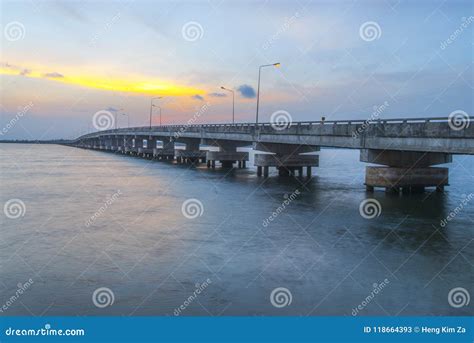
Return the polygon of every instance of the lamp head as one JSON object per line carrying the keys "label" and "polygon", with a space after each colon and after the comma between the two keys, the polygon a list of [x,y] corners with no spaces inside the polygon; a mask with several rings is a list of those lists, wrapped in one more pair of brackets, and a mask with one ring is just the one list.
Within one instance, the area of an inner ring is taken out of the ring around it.
{"label": "lamp head", "polygon": [[281,65],[281,63],[277,62],[279,63],[274,63],[273,66],[278,67],[282,66]]}

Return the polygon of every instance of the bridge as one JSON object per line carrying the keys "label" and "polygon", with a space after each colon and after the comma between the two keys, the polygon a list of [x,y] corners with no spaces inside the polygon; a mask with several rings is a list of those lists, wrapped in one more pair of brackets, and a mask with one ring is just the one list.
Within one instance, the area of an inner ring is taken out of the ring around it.
{"label": "bridge", "polygon": [[[233,167],[236,163],[238,168],[245,168],[250,154],[244,151],[238,151],[239,148],[252,146],[255,151],[254,164],[257,168],[257,176],[269,177],[269,168],[276,168],[280,176],[303,176],[304,167],[309,178],[312,174],[312,167],[319,167],[319,147],[360,149],[360,161],[376,165],[367,166],[365,182],[368,191],[373,191],[375,187],[382,187],[391,192],[421,192],[427,187],[434,187],[441,192],[448,183],[448,168],[434,166],[452,162],[452,154],[474,155],[474,125],[469,125],[473,117],[465,117],[460,120],[444,118],[410,118],[379,120],[316,121],[287,123],[280,125],[276,123],[263,123],[256,125],[252,123],[188,125],[170,125],[146,127],[133,127],[99,131],[81,136],[67,144],[76,147],[114,152],[161,160],[176,160],[176,163],[207,163],[207,168],[216,168],[216,161],[224,168]],[[203,146],[215,147],[204,152]]]}

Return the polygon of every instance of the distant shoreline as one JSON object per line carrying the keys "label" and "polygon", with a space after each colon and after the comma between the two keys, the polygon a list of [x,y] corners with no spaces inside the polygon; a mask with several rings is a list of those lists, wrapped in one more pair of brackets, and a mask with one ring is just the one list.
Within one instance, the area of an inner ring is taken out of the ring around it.
{"label": "distant shoreline", "polygon": [[71,142],[71,140],[59,139],[57,140],[0,140],[0,143],[6,143],[13,144],[11,143],[24,144],[66,144],[70,142]]}

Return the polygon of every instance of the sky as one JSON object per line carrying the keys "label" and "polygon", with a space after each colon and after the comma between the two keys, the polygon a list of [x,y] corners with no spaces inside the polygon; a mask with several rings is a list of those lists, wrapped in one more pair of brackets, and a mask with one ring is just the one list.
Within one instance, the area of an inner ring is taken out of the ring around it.
{"label": "sky", "polygon": [[[162,124],[209,123],[229,123],[232,119],[232,93],[220,87],[235,91],[235,122],[255,122],[258,72],[260,65],[282,63],[279,67],[263,67],[261,75],[259,121],[268,122],[275,111],[286,111],[294,121],[357,119],[423,117],[446,117],[454,111],[463,111],[473,116],[474,72],[473,65],[474,1],[437,1],[391,1],[197,1],[42,1],[38,0],[10,1],[0,0],[1,51],[0,58],[0,139],[40,139],[73,138],[96,129],[93,115],[104,110],[112,115],[117,127],[148,125],[151,101],[162,109]],[[153,107],[153,125],[159,124],[158,107]]]}

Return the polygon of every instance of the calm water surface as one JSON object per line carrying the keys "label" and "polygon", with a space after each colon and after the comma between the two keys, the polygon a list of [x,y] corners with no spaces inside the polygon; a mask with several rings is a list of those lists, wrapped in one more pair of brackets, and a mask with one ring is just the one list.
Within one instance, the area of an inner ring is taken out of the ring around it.
{"label": "calm water surface", "polygon": [[[375,285],[388,280],[384,288],[360,311],[360,315],[467,315],[473,313],[473,304],[460,308],[450,307],[447,294],[453,287],[464,287],[473,295],[474,227],[474,198],[444,228],[439,225],[474,189],[474,157],[456,156],[450,167],[450,185],[445,194],[391,195],[382,192],[366,193],[363,185],[365,164],[358,161],[358,150],[323,150],[320,154],[320,167],[313,169],[314,179],[279,178],[272,174],[267,180],[257,176],[254,167],[243,170],[209,170],[205,166],[194,168],[106,153],[52,145],[0,144],[0,198],[2,205],[12,198],[22,199],[26,209],[24,216],[16,219],[1,215],[0,246],[0,308],[18,290],[18,284],[33,279],[33,284],[0,315],[170,315],[187,301],[181,315],[348,315],[371,294]],[[365,220],[359,213],[359,203],[370,196],[376,198],[383,208],[380,217]],[[104,308],[97,308],[92,301],[94,290],[105,286],[114,292],[114,304]],[[282,308],[273,307],[269,296],[276,287],[286,287],[291,293],[292,303]],[[198,199],[203,205],[203,215],[191,220],[182,215],[181,206],[189,198]],[[262,223],[297,189],[300,193],[268,226]],[[209,282],[196,299],[186,300],[194,293],[197,283]]]}

